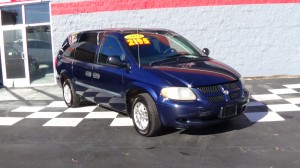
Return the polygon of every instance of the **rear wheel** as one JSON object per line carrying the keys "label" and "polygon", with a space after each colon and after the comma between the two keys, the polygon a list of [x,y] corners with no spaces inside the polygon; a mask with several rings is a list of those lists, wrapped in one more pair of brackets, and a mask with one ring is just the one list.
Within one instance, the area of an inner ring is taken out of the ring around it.
{"label": "rear wheel", "polygon": [[80,103],[80,97],[76,94],[73,86],[70,79],[66,79],[64,83],[63,84],[63,97],[65,102],[68,107],[78,107]]}
{"label": "rear wheel", "polygon": [[132,118],[134,125],[134,126],[138,133],[144,136],[153,136],[157,135],[160,131],[162,126],[159,117],[156,106],[151,96],[145,93],[144,93],[137,95],[134,99],[131,111]]}

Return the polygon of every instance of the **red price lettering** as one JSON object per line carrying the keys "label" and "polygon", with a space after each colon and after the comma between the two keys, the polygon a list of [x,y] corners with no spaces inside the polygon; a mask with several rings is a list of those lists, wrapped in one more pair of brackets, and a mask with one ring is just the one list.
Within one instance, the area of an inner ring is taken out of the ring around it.
{"label": "red price lettering", "polygon": [[148,38],[138,38],[134,39],[130,39],[126,40],[129,46],[140,45],[144,45],[151,44]]}

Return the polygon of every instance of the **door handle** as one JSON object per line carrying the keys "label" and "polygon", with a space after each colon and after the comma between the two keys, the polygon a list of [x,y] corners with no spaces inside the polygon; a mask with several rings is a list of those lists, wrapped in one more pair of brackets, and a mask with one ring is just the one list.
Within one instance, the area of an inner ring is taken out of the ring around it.
{"label": "door handle", "polygon": [[86,71],[85,74],[87,77],[91,77],[92,76],[92,72],[88,71]]}
{"label": "door handle", "polygon": [[24,54],[24,52],[21,53],[21,58],[24,60],[25,59]]}
{"label": "door handle", "polygon": [[93,73],[93,78],[98,79],[100,79],[100,74],[98,73]]}

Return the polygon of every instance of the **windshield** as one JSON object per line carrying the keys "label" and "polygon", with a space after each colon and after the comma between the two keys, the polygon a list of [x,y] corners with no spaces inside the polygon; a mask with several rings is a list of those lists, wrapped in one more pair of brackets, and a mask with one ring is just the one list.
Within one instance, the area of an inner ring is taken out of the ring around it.
{"label": "windshield", "polygon": [[176,59],[180,57],[189,58],[196,58],[203,57],[204,54],[199,49],[182,37],[174,33],[171,34],[165,31],[164,34],[155,32],[142,32],[134,34],[124,34],[124,40],[129,51],[133,55],[137,62],[143,65],[151,66],[159,62],[165,62],[169,60]]}

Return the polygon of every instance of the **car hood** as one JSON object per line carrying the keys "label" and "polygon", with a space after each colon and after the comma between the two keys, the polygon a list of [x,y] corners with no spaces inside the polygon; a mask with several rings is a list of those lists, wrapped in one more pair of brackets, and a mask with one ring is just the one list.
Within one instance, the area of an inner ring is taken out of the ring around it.
{"label": "car hood", "polygon": [[233,81],[237,80],[241,77],[239,73],[235,70],[229,66],[225,64],[212,59],[208,59],[206,60],[201,60],[189,62],[179,63],[174,63],[164,64],[163,66],[159,66],[147,67],[147,69],[151,71],[157,75],[159,75],[163,78],[169,83],[177,86],[181,83],[184,86],[197,87],[201,86],[219,84]]}

